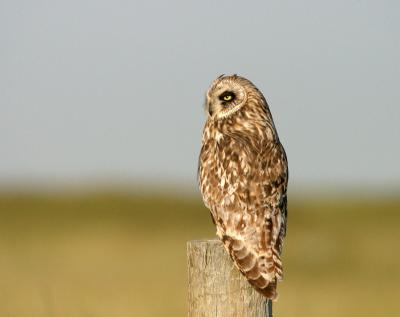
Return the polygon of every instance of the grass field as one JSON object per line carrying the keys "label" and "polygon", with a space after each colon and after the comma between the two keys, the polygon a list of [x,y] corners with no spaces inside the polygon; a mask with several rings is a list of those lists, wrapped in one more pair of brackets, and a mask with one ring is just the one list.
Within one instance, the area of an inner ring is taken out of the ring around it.
{"label": "grass field", "polygon": [[[161,316],[186,316],[186,240],[215,236],[209,215],[199,198],[135,195],[120,193],[104,192],[80,194],[0,194],[0,316],[80,316],[84,317]],[[309,200],[297,198],[289,201],[289,225],[283,258],[285,267],[285,281],[279,285],[280,298],[274,306],[275,317],[332,316],[395,316],[400,295],[400,259],[398,243],[400,239],[400,199],[333,199]]]}

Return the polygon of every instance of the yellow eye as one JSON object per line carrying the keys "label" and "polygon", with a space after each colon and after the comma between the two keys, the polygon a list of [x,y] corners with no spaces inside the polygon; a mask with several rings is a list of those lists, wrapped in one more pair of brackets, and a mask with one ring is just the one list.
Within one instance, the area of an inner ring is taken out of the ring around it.
{"label": "yellow eye", "polygon": [[229,91],[226,91],[220,95],[219,98],[221,101],[228,102],[233,101],[235,98],[235,94],[233,92]]}

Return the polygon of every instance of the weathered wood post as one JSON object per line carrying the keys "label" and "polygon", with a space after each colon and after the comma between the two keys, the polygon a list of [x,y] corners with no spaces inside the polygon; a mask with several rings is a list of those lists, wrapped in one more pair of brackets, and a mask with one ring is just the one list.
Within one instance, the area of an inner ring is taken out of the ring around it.
{"label": "weathered wood post", "polygon": [[272,302],[256,292],[234,266],[223,246],[219,240],[196,240],[187,242],[188,273],[189,281],[189,308],[188,317],[272,317]]}

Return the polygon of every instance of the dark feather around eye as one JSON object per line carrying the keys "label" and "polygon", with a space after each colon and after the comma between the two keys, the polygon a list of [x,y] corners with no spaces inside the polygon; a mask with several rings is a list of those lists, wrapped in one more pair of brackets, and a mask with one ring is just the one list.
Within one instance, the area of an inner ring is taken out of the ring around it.
{"label": "dark feather around eye", "polygon": [[224,97],[225,98],[230,96],[231,97],[230,101],[234,100],[235,98],[235,94],[233,92],[229,91],[226,91],[222,93],[219,97],[220,100],[225,101]]}

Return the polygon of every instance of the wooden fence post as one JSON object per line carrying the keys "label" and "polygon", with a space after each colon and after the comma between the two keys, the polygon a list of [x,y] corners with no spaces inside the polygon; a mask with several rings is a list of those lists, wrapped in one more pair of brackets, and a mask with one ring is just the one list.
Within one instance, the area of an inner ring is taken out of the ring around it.
{"label": "wooden fence post", "polygon": [[189,281],[189,308],[188,317],[272,317],[272,302],[256,292],[234,266],[223,246],[219,240],[196,240],[187,242],[188,273]]}

